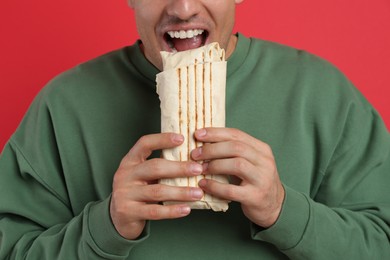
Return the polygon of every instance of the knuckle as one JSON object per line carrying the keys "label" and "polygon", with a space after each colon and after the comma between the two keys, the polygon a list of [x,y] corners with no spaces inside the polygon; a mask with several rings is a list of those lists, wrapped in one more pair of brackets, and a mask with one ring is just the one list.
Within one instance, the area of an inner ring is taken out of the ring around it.
{"label": "knuckle", "polygon": [[243,173],[247,172],[248,168],[248,164],[246,160],[242,158],[236,158],[234,161],[233,165],[234,169],[233,169],[235,173]]}
{"label": "knuckle", "polygon": [[123,203],[122,198],[123,197],[121,193],[120,193],[117,192],[112,194],[111,205],[114,210],[116,215],[122,217],[120,218],[125,218],[133,210],[130,210],[130,203]]}
{"label": "knuckle", "polygon": [[235,140],[239,140],[240,138],[241,131],[239,129],[235,128],[231,128],[231,137]]}
{"label": "knuckle", "polygon": [[127,169],[133,166],[132,162],[130,158],[130,155],[128,154],[122,158],[119,165],[118,170],[120,172],[125,172],[126,170]]}
{"label": "knuckle", "polygon": [[266,143],[264,143],[263,146],[263,148],[262,148],[265,153],[268,154],[272,154],[273,153],[272,149],[270,145]]}
{"label": "knuckle", "polygon": [[112,203],[117,201],[121,201],[119,200],[123,197],[122,196],[120,191],[116,191],[114,188],[111,195],[111,201]]}
{"label": "knuckle", "polygon": [[152,159],[148,161],[149,166],[149,170],[153,173],[159,176],[162,174],[164,168],[162,166],[159,159],[155,158],[156,159]]}
{"label": "knuckle", "polygon": [[142,146],[146,145],[148,142],[148,137],[144,135],[145,136],[141,136],[136,143],[137,147],[138,145]]}
{"label": "knuckle", "polygon": [[127,175],[129,170],[121,164],[115,173],[113,177],[113,181],[115,182],[116,181],[121,181],[124,177],[125,179]]}
{"label": "knuckle", "polygon": [[126,205],[121,206],[116,208],[117,215],[121,217],[122,218],[127,218],[127,217],[129,214],[129,212],[133,212],[129,209],[130,207],[125,204]]}
{"label": "knuckle", "polygon": [[226,197],[231,200],[236,200],[237,196],[237,191],[236,186],[232,185],[230,185],[226,187]]}
{"label": "knuckle", "polygon": [[272,173],[277,171],[277,168],[275,160],[272,158],[266,158],[268,159],[264,159],[264,166],[269,172],[273,172]]}
{"label": "knuckle", "polygon": [[240,142],[232,142],[231,146],[232,146],[231,148],[234,152],[236,156],[240,156],[241,155],[245,152],[246,148],[244,144]]}
{"label": "knuckle", "polygon": [[126,166],[129,159],[128,160],[129,155],[127,153],[126,156],[124,156],[121,160],[119,165],[119,169],[124,168]]}
{"label": "knuckle", "polygon": [[159,201],[163,200],[164,194],[164,188],[160,185],[153,185],[152,187],[151,185],[151,189],[150,192],[153,200],[158,201]]}
{"label": "knuckle", "polygon": [[111,196],[111,202],[116,204],[117,205],[119,204],[123,204],[124,199],[127,198],[127,195],[125,191],[124,190],[119,188],[120,189],[113,189]]}
{"label": "knuckle", "polygon": [[152,220],[156,220],[160,219],[160,211],[157,206],[153,206],[149,207],[147,214],[148,218],[148,219]]}

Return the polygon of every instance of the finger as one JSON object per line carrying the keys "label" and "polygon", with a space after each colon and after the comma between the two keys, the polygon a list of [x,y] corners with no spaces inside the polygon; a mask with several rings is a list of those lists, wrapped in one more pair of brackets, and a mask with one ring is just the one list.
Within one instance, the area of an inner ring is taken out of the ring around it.
{"label": "finger", "polygon": [[237,129],[231,128],[203,128],[195,131],[194,135],[197,140],[202,142],[209,143],[219,142],[232,141],[238,141],[246,143],[249,146],[251,146],[256,149],[262,149],[268,146],[267,144],[251,136],[244,132]]}
{"label": "finger", "polygon": [[139,209],[138,213],[138,217],[139,219],[150,220],[156,220],[169,219],[180,218],[186,216],[191,212],[191,208],[187,205],[186,204],[172,205],[167,206],[163,205],[155,204],[145,204]]}
{"label": "finger", "polygon": [[197,161],[218,159],[225,158],[229,158],[240,157],[244,158],[248,161],[255,165],[259,164],[259,159],[267,155],[257,150],[250,146],[245,143],[237,141],[225,141],[227,142],[222,142],[207,144],[205,144],[201,147],[194,149],[191,154],[192,158]]}
{"label": "finger", "polygon": [[221,199],[232,201],[240,202],[244,201],[247,195],[243,187],[230,184],[221,183],[210,179],[204,178],[206,179],[201,179],[198,184],[200,188],[204,190],[204,192],[211,195]]}
{"label": "finger", "polygon": [[161,133],[155,134],[146,135],[140,138],[137,142],[131,149],[125,158],[129,161],[135,163],[139,163],[144,161],[150,156],[153,151],[158,150],[172,148],[177,146],[183,143],[184,139],[183,135],[172,133]]}
{"label": "finger", "polygon": [[148,160],[141,164],[137,165],[132,173],[129,177],[136,180],[147,181],[152,181],[166,178],[189,177],[196,176],[200,175],[203,171],[202,165],[196,162],[187,161],[183,162],[171,161],[159,158],[153,158],[155,159]]}
{"label": "finger", "polygon": [[207,163],[203,163],[203,170],[204,170],[203,174],[208,175],[229,175],[238,177],[240,179],[248,182],[254,184],[260,183],[260,177],[255,166],[246,160],[242,158],[231,158],[225,159],[213,160]]}
{"label": "finger", "polygon": [[137,201],[144,202],[151,202],[172,201],[196,201],[201,199],[204,195],[203,190],[199,188],[191,187],[176,187],[165,185],[160,184],[151,185],[141,186],[137,188],[137,192],[134,192],[130,195],[130,199]]}

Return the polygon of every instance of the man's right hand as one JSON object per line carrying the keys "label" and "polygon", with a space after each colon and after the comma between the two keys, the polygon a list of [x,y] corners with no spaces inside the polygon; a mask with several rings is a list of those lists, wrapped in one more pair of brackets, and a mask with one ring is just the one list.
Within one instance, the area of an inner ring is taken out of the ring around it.
{"label": "man's right hand", "polygon": [[[202,174],[202,165],[195,162],[176,162],[158,158],[147,160],[154,150],[166,149],[175,147],[183,143],[184,139],[182,135],[170,133],[163,133],[142,136],[122,160],[118,169],[114,176],[112,196],[110,206],[110,212],[111,218],[116,229],[120,235],[127,239],[133,240],[140,236],[145,226],[146,220],[154,220],[178,218],[186,216],[192,211],[189,206],[184,203],[186,201],[195,201],[200,200],[203,196],[203,192],[200,188],[182,187],[176,187],[158,184],[158,180],[164,178],[186,177],[195,176]],[[157,203],[164,201],[172,201],[184,201],[183,204],[165,206]]]}

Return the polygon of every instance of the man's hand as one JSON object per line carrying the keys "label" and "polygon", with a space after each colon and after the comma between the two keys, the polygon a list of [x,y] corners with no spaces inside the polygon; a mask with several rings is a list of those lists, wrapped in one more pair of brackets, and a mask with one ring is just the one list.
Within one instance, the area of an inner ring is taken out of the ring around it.
{"label": "man's hand", "polygon": [[285,195],[283,186],[280,180],[272,151],[268,145],[243,132],[236,129],[220,128],[206,128],[195,131],[195,138],[200,141],[206,143],[205,145],[192,151],[192,159],[198,161],[205,161],[209,163],[203,163],[204,173],[213,175],[224,174],[230,175],[239,181],[234,184],[224,184],[208,179],[203,179],[199,182],[199,186],[207,193],[223,199],[240,202],[243,211],[247,218],[257,225],[265,228],[269,227],[275,223],[280,213]]}
{"label": "man's hand", "polygon": [[175,162],[166,160],[159,158],[147,160],[153,151],[163,149],[172,148],[183,143],[184,140],[182,135],[167,133],[162,134],[154,134],[141,137],[129,152],[123,159],[117,171],[114,176],[112,197],[110,207],[110,212],[113,223],[120,235],[128,239],[136,239],[142,232],[145,226],[146,220],[153,220],[174,218],[178,218],[186,216],[190,213],[190,207],[185,204],[166,206],[158,204],[158,202],[171,200],[178,201],[195,201],[203,198],[203,192],[200,188],[180,187],[174,187],[156,183],[160,178],[171,178],[201,175],[203,166],[195,162]]}

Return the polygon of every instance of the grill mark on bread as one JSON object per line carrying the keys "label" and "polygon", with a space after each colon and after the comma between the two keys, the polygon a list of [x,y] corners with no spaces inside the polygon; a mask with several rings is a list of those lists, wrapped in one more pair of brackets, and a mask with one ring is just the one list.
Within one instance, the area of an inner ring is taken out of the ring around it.
{"label": "grill mark on bread", "polygon": [[202,83],[202,107],[203,123],[202,127],[205,127],[206,124],[205,117],[206,119],[205,114],[205,82],[205,54],[206,53],[202,52],[202,64],[203,68]]}
{"label": "grill mark on bread", "polygon": [[[187,120],[186,124],[187,128],[187,156],[186,160],[188,161],[190,160],[189,156],[190,152],[190,114],[190,105],[189,94],[190,96],[189,87],[189,69],[187,65],[186,70],[186,91],[187,99],[186,97],[187,107]],[[187,187],[190,187],[190,177],[187,177]]]}
{"label": "grill mark on bread", "polygon": [[[179,103],[178,101],[179,107],[179,112],[178,110],[179,116],[179,133],[182,134],[182,126],[183,122],[182,115],[182,108],[181,104],[182,96],[182,89],[181,72],[181,68],[178,68],[177,70],[178,78],[179,92],[178,90],[179,98]],[[184,160],[183,159],[183,156],[181,151],[181,149],[179,153],[180,161]]]}
{"label": "grill mark on bread", "polygon": [[[210,123],[212,128],[213,126],[213,93],[213,83],[212,85],[213,79],[213,67],[211,62],[210,64]],[[212,197],[211,195],[211,201],[215,200],[214,199],[213,195]],[[212,174],[211,176],[210,174],[210,179],[214,179]],[[210,57],[211,55],[211,49],[210,51]]]}
{"label": "grill mark on bread", "polygon": [[[197,91],[198,93],[197,86],[198,82],[197,75],[197,69],[198,63],[197,59],[195,59],[194,70],[194,81],[195,104],[195,130],[198,126],[198,112],[197,114],[198,108],[198,98]],[[198,179],[196,175],[195,177],[195,185],[197,185],[198,181]],[[197,148],[199,143],[198,144],[197,140],[193,140],[195,141],[195,148]],[[194,136],[191,136],[191,138],[194,138]]]}
{"label": "grill mark on bread", "polygon": [[213,127],[213,97],[212,99],[213,95],[213,76],[212,72],[213,74],[212,64],[210,64],[210,98],[211,96],[210,103],[210,113],[211,127]]}
{"label": "grill mark on bread", "polygon": [[[195,126],[197,129],[198,125],[198,119],[199,121],[197,110],[198,112],[198,88],[197,83],[198,85],[197,72],[198,65],[197,62],[198,62],[196,58],[195,60],[194,70],[195,82],[194,86],[195,88]],[[195,146],[198,147],[198,143],[195,139]]]}
{"label": "grill mark on bread", "polygon": [[[202,63],[202,78],[201,80],[202,86],[201,90],[200,88],[202,98],[201,100],[202,120],[201,124],[203,124],[199,127],[204,128],[206,123],[205,120],[205,82],[205,70],[204,57],[204,53],[202,53],[203,62]],[[202,174],[202,179],[203,179],[207,178],[205,174]],[[202,200],[205,200],[205,195],[206,197],[205,193],[204,196],[203,195]],[[203,143],[199,142],[199,146],[203,145],[201,144]],[[203,161],[202,162],[203,164]]]}
{"label": "grill mark on bread", "polygon": [[206,82],[205,75],[205,65],[203,64],[202,86],[202,110],[203,120],[202,124],[203,123],[202,127],[205,127],[206,124],[205,117],[206,119],[205,114],[205,90],[204,92],[205,88],[205,80]]}
{"label": "grill mark on bread", "polygon": [[[187,95],[187,137],[189,140],[190,136],[190,123],[191,119],[190,110],[190,98],[189,79],[189,69],[190,68],[186,67],[187,87],[186,85]],[[189,158],[190,148],[190,143],[188,139],[187,146],[187,160],[191,159]]]}

